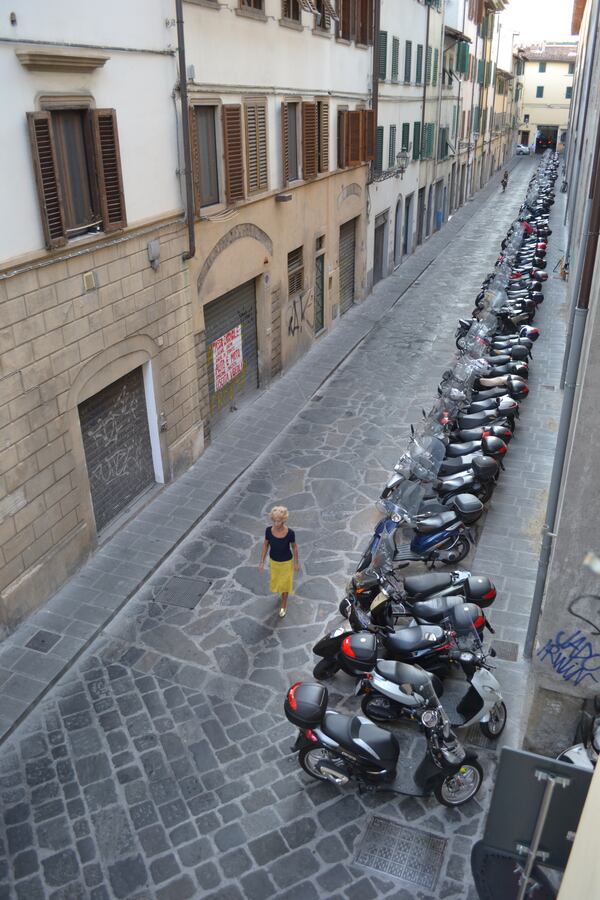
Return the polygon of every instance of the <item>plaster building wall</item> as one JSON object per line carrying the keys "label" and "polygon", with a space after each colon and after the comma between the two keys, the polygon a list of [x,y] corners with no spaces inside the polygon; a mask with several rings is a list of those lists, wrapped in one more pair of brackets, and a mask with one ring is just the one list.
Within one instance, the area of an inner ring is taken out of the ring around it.
{"label": "plaster building wall", "polygon": [[546,148],[546,142],[540,139],[556,137],[554,145],[560,151],[564,149],[573,87],[573,78],[577,49],[576,43],[544,45],[524,49],[526,59],[524,77],[524,120],[523,131],[529,130],[529,145],[537,144],[536,149],[541,152]]}
{"label": "plaster building wall", "polygon": [[[3,83],[12,85],[4,107],[2,143],[8,157],[0,184],[3,214],[0,237],[0,426],[0,626],[9,628],[46,599],[87,556],[130,505],[157,484],[170,480],[195,460],[203,447],[188,270],[181,256],[187,247],[182,217],[173,93],[176,77],[172,28],[164,25],[172,6],[162,1],[103,4],[102,9],[62,0],[48,7],[17,9],[17,24],[1,23],[0,70]],[[112,108],[116,115],[116,131],[101,131],[98,143],[84,145],[90,181],[73,173],[73,184],[89,184],[107,199],[100,223],[64,233],[67,213],[66,183],[59,184],[61,217],[52,221],[54,247],[46,247],[27,112],[49,117],[55,163],[40,142],[43,177],[48,180],[50,200],[61,132],[54,112],[42,112],[50,102],[52,110],[87,108],[71,114],[95,122],[93,109],[110,111],[101,126],[110,126]],[[148,245],[152,241],[155,261],[151,267]],[[112,179],[110,190],[101,177]]]}

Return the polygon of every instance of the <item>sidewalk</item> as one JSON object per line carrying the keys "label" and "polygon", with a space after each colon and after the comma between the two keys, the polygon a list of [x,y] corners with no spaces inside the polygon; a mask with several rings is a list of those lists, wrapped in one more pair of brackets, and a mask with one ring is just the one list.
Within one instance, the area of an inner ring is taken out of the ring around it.
{"label": "sidewalk", "polygon": [[[362,342],[460,232],[499,187],[499,173],[474,198],[452,216],[439,233],[433,235],[389,277],[378,284],[366,301],[354,307],[292,368],[245,406],[213,438],[211,445],[189,471],[165,489],[111,539],[41,608],[0,645],[0,743],[2,743],[98,636],[169,555],[281,433],[353,351]],[[533,165],[528,158],[515,158],[508,167]]]}

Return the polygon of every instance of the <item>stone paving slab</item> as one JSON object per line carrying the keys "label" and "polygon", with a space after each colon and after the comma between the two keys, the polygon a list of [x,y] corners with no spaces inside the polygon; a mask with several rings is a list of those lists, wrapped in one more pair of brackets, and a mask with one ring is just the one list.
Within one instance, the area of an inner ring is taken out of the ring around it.
{"label": "stone paving slab", "polygon": [[[104,545],[57,594],[0,645],[0,669],[17,673],[15,647],[22,646],[18,633],[25,627],[32,633],[48,628],[48,613],[60,614],[62,623],[55,622],[54,633],[63,639],[46,653],[45,674],[31,679],[25,698],[21,680],[6,678],[0,698],[0,745],[54,684],[62,676],[157,568],[271,444],[305,404],[372,332],[470,222],[473,215],[499,191],[496,177],[456,214],[389,277],[377,285],[367,301],[352,308],[299,362],[230,418],[195,465],[173,484],[168,486]],[[428,398],[426,391],[412,413],[413,419]],[[516,159],[516,172],[525,172],[525,164]],[[115,556],[128,563],[115,568]],[[387,467],[395,460],[393,447]]]}

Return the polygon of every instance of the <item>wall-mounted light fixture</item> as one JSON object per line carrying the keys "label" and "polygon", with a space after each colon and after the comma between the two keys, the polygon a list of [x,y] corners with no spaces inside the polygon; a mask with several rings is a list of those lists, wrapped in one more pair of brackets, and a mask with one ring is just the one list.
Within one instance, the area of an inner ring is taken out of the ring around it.
{"label": "wall-mounted light fixture", "polygon": [[401,178],[403,178],[403,175],[407,168],[409,163],[409,156],[407,150],[403,148],[396,156],[396,166]]}

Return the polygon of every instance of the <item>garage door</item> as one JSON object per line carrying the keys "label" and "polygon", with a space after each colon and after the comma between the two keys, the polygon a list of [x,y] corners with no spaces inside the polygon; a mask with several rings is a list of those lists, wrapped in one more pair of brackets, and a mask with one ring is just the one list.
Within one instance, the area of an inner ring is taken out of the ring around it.
{"label": "garage door", "polygon": [[238,408],[240,404],[251,398],[258,386],[258,365],[255,286],[253,279],[204,306],[211,426],[224,421],[230,412]]}
{"label": "garage door", "polygon": [[139,495],[155,481],[144,388],[142,369],[138,368],[107,387],[81,404],[78,409],[93,507],[97,529],[99,532]]}
{"label": "garage door", "polygon": [[340,227],[339,255],[340,277],[340,313],[343,314],[349,310],[354,303],[355,283],[355,239],[357,219],[353,219]]}

